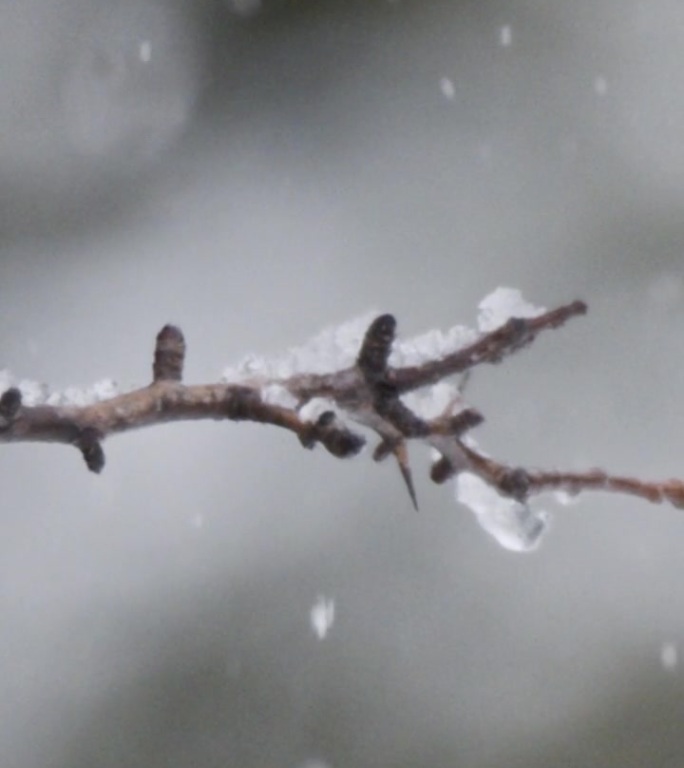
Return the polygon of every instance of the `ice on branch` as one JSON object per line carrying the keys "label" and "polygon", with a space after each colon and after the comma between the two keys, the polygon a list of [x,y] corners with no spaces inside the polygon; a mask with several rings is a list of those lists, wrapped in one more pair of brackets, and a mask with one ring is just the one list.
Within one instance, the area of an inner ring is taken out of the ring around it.
{"label": "ice on branch", "polygon": [[25,379],[17,380],[6,368],[0,371],[0,392],[4,392],[11,387],[15,387],[21,392],[23,405],[30,407],[41,405],[58,406],[84,406],[107,400],[121,393],[116,382],[110,378],[105,378],[86,388],[69,387],[62,391],[52,391],[47,384]]}
{"label": "ice on branch", "polygon": [[434,329],[408,340],[395,342],[388,362],[392,367],[417,366],[432,360],[441,359],[474,341],[478,335],[476,331],[464,326],[457,325],[445,332]]}
{"label": "ice on branch", "polygon": [[486,333],[492,332],[511,318],[532,318],[540,316],[545,312],[545,308],[537,307],[524,300],[521,293],[518,289],[499,287],[483,299],[478,306],[478,327],[481,332]]}
{"label": "ice on branch", "polygon": [[549,517],[545,511],[531,509],[529,504],[520,502],[515,499],[502,495],[479,477],[469,472],[462,472],[455,480],[456,499],[473,511],[480,526],[496,540],[505,549],[517,552],[530,552],[538,547],[544,534],[548,527]]}
{"label": "ice on branch", "polygon": [[261,390],[261,397],[263,401],[268,404],[281,406],[285,408],[294,408],[297,404],[296,398],[281,384],[273,383],[265,385]]}
{"label": "ice on branch", "polygon": [[[249,353],[237,365],[225,368],[222,374],[223,381],[234,382],[254,380],[286,379],[299,374],[330,374],[354,365],[362,342],[370,324],[380,313],[376,311],[371,311],[333,327],[326,328],[303,345],[291,348],[285,355],[268,358]],[[445,332],[432,330],[408,340],[397,340],[393,346],[389,361],[390,367],[419,366],[429,360],[440,359],[474,341],[478,335],[477,331],[458,325]]]}
{"label": "ice on branch", "polygon": [[432,419],[447,413],[453,415],[465,407],[457,386],[450,382],[442,381],[431,387],[422,388],[414,392],[409,393],[402,398],[404,404],[423,419]]}
{"label": "ice on branch", "polygon": [[256,379],[285,379],[298,374],[327,374],[353,365],[360,346],[369,325],[378,313],[370,312],[335,327],[327,328],[303,345],[291,348],[286,354],[269,358],[248,354],[235,366],[225,368],[222,375],[223,380],[229,382],[238,382]]}

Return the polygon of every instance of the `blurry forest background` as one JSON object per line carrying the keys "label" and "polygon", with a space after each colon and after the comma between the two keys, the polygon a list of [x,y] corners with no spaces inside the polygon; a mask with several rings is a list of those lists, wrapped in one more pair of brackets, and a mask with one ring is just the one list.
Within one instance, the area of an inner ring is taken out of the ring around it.
{"label": "blurry forest background", "polygon": [[[209,381],[248,352],[275,354],[328,326],[372,308],[396,313],[402,335],[474,321],[478,301],[498,285],[519,287],[530,302],[547,306],[582,297],[591,313],[500,366],[476,370],[467,397],[488,419],[477,435],[483,448],[511,463],[572,468],[599,466],[652,479],[684,475],[684,6],[675,0],[441,0],[23,0],[0,11],[0,368],[62,388],[112,376],[124,385],[149,381],[154,335],[166,321],[178,322],[187,336],[186,380]],[[252,425],[199,423],[165,427],[119,437],[106,444],[108,464],[101,477],[87,472],[76,450],[46,446],[2,446],[0,568],[0,765],[4,768],[356,768],[567,766],[681,766],[684,743],[684,513],[626,498],[592,495],[567,508],[548,503],[554,525],[538,551],[523,556],[502,550],[453,499],[453,489],[429,484],[427,453],[413,451],[421,513],[414,513],[394,467],[303,451],[290,435]],[[309,612],[320,595],[335,602],[335,621],[323,640],[310,627]]]}

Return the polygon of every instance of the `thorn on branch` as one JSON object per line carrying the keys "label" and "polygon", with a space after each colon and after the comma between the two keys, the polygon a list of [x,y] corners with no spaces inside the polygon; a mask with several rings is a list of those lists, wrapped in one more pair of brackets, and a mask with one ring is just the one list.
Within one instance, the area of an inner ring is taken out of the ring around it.
{"label": "thorn on branch", "polygon": [[153,381],[181,381],[182,377],[185,352],[185,341],[181,330],[176,326],[168,324],[161,329],[156,339],[153,368]]}
{"label": "thorn on branch", "polygon": [[18,388],[12,387],[4,392],[0,398],[0,428],[6,428],[14,421],[18,414],[22,403],[22,395]]}
{"label": "thorn on branch", "polygon": [[416,493],[412,477],[409,460],[407,446],[405,441],[401,440],[395,444],[393,452],[396,458],[401,474],[415,510],[419,510]]}
{"label": "thorn on branch", "polygon": [[100,473],[105,465],[105,457],[98,432],[94,429],[90,428],[86,428],[82,432],[78,440],[77,444],[82,454],[86,464],[89,470],[95,473]]}

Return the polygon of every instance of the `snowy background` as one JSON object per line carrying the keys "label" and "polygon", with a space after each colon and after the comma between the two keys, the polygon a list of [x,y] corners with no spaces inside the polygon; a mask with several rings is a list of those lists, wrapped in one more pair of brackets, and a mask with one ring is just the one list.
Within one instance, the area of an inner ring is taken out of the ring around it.
{"label": "snowy background", "polygon": [[[499,285],[519,287],[530,302],[547,306],[583,297],[591,312],[500,367],[477,370],[467,396],[488,418],[477,437],[486,450],[512,463],[576,469],[595,466],[656,479],[684,475],[684,77],[684,6],[675,0],[475,1],[441,0],[223,0],[21,0],[0,14],[0,368],[65,389],[113,377],[123,385],[148,382],[155,334],[168,320],[180,324],[187,338],[187,380],[211,381],[248,353],[278,354],[326,326],[375,308],[397,314],[401,335],[475,322],[478,301]],[[684,694],[684,514],[621,497],[587,496],[572,507],[553,507],[551,528],[538,551],[521,555],[501,549],[447,488],[429,484],[427,451],[413,451],[421,514],[414,514],[395,467],[302,451],[290,435],[252,425],[200,423],[145,430],[109,441],[103,476],[89,474],[76,450],[49,446],[2,446],[0,568],[0,765],[4,768],[343,768],[681,765]]]}

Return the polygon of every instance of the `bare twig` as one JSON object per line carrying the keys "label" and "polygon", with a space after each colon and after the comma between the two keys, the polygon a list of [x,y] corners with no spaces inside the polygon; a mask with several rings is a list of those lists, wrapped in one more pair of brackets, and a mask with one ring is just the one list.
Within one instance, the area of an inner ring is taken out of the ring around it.
{"label": "bare twig", "polygon": [[[432,466],[431,477],[437,484],[463,471],[473,472],[501,494],[522,502],[545,491],[564,490],[573,495],[586,490],[604,490],[634,495],[652,502],[666,501],[684,509],[684,481],[648,482],[610,475],[602,470],[574,473],[509,467],[481,454],[462,439],[468,431],[483,421],[482,415],[469,407],[452,413],[453,404],[440,416],[426,421],[403,402],[402,394],[431,385],[483,363],[495,363],[530,344],[540,332],[553,329],[588,311],[584,302],[576,301],[530,319],[513,318],[471,344],[421,365],[392,368],[389,363],[397,323],[392,315],[380,315],[369,326],[354,365],[328,374],[296,373],[287,378],[194,385],[182,385],[185,343],[181,330],[168,324],[157,335],[151,385],[87,405],[24,405],[19,388],[9,388],[0,398],[0,442],[55,442],[77,446],[91,472],[101,472],[105,462],[102,442],[112,434],[168,422],[205,419],[259,422],[293,431],[303,446],[310,449],[320,442],[331,454],[342,459],[358,454],[365,442],[364,436],[344,423],[339,413],[376,432],[381,439],[372,457],[378,461],[391,454],[396,459],[413,504],[417,507],[416,494],[408,459],[407,440],[420,440],[436,448],[441,456]],[[264,394],[266,386],[281,386],[297,404],[293,407],[272,402]],[[303,417],[302,407],[315,398],[326,398],[332,406],[313,419]]]}

